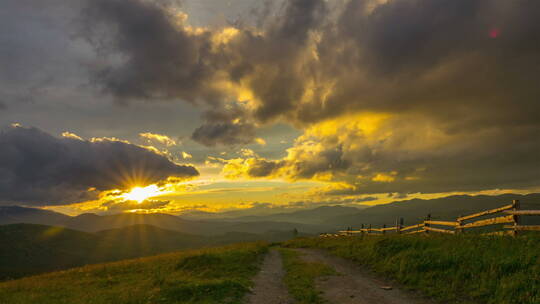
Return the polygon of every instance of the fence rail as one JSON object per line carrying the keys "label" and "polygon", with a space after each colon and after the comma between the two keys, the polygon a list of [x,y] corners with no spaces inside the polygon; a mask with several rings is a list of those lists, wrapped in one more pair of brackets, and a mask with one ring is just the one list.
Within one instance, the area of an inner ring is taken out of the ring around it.
{"label": "fence rail", "polygon": [[[339,235],[352,235],[356,234],[369,235],[379,235],[393,232],[399,234],[416,234],[421,233],[428,234],[431,232],[449,234],[456,234],[465,233],[467,229],[506,224],[502,228],[510,230],[495,231],[482,234],[485,235],[511,235],[516,236],[522,231],[540,231],[540,225],[521,225],[521,216],[540,216],[540,210],[520,210],[520,203],[517,199],[510,204],[497,208],[459,217],[454,221],[444,221],[432,220],[429,213],[424,221],[418,224],[407,226],[403,226],[403,218],[397,219],[395,226],[388,227],[384,224],[382,228],[374,228],[370,225],[366,226],[362,223],[361,229],[355,230],[349,227],[347,230],[339,231]],[[486,219],[478,219],[478,218],[491,215],[496,215],[501,214],[504,215]],[[440,226],[451,227],[446,229],[432,226]],[[332,234],[324,234],[323,236],[328,236]]]}

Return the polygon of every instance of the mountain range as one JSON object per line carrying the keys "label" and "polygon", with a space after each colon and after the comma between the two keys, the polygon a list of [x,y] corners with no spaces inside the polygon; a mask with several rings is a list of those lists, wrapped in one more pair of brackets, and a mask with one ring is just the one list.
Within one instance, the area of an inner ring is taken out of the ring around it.
{"label": "mountain range", "polygon": [[[495,208],[509,204],[514,200],[520,200],[523,209],[540,209],[540,194],[534,193],[525,195],[513,194],[506,194],[494,196],[480,195],[475,196],[463,195],[458,195],[426,200],[422,199],[415,199],[399,201],[370,207],[360,208],[345,206],[325,206],[292,212],[255,216],[245,216],[231,217],[231,213],[217,214],[212,214],[205,218],[204,213],[198,214],[196,218],[190,215],[184,217],[165,214],[148,214],[126,213],[110,215],[83,214],[76,216],[69,216],[59,213],[41,209],[10,206],[0,206],[0,225],[22,223],[39,224],[51,226],[58,226],[86,232],[93,232],[135,225],[150,225],[164,229],[190,234],[210,236],[233,232],[258,234],[276,231],[291,231],[295,229],[302,232],[311,234],[339,230],[349,226],[358,227],[362,224],[371,224],[375,226],[394,225],[396,218],[403,217],[406,225],[419,223],[429,214],[435,219],[453,220],[459,216]],[[536,219],[525,219],[525,221],[533,221]]]}
{"label": "mountain range", "polygon": [[[460,195],[428,200],[416,199],[395,202],[362,209],[344,206],[327,206],[287,213],[252,216],[244,216],[216,219],[214,214],[210,219],[193,220],[166,214],[140,214],[128,213],[112,215],[83,214],[76,216],[70,216],[48,210],[11,206],[0,207],[0,280],[95,263],[145,256],[184,249],[261,240],[276,242],[287,240],[296,236],[335,231],[349,227],[357,228],[362,224],[371,224],[375,227],[394,224],[397,217],[403,217],[406,225],[420,223],[429,212],[433,219],[452,220],[459,216],[495,208],[510,204],[512,200],[520,200],[522,209],[540,209],[540,194],[519,195],[514,193],[495,196],[474,196]],[[523,217],[523,224],[540,224],[539,217]]]}

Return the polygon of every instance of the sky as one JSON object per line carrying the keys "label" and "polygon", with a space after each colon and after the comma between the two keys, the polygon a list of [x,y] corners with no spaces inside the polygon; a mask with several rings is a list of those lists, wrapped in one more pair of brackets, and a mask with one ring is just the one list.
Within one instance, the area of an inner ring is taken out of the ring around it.
{"label": "sky", "polygon": [[431,198],[457,194],[530,193],[540,189],[540,88],[537,84],[540,66],[540,2],[533,0],[271,0],[48,0],[2,0],[0,18],[0,205],[16,205],[50,209],[73,215],[82,213],[155,212],[178,214],[194,211],[216,212],[241,209],[259,212],[294,210],[325,205],[371,205],[409,198]]}

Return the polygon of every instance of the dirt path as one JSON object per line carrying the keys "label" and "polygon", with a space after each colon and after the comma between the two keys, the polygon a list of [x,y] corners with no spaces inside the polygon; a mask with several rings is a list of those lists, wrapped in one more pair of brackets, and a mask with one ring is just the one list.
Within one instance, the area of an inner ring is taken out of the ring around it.
{"label": "dirt path", "polygon": [[322,297],[331,303],[338,304],[432,304],[434,303],[419,298],[408,293],[399,290],[395,288],[388,289],[391,285],[377,279],[365,271],[361,270],[359,266],[350,261],[337,257],[329,255],[323,251],[307,249],[295,249],[304,254],[302,257],[305,261],[314,262],[320,262],[331,266],[342,275],[327,277],[317,282],[317,288],[323,292]]}
{"label": "dirt path", "polygon": [[245,304],[289,304],[294,302],[289,295],[287,290],[282,281],[285,274],[280,253],[276,250],[270,250],[265,259],[261,268],[261,270],[254,280],[255,286],[251,293],[246,298]]}

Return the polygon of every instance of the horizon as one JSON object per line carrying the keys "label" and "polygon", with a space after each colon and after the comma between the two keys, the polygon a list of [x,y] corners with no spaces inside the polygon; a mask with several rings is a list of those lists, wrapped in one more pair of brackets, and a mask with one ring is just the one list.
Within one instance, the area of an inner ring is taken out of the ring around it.
{"label": "horizon", "polygon": [[[311,205],[304,207],[291,207],[285,208],[282,206],[266,205],[246,208],[242,209],[230,209],[213,212],[203,211],[197,209],[189,210],[185,210],[181,213],[176,214],[164,212],[149,212],[133,211],[131,212],[121,211],[109,213],[105,212],[98,213],[92,212],[73,214],[62,213],[51,208],[43,208],[19,205],[0,205],[0,209],[5,208],[14,208],[31,209],[49,211],[72,217],[89,214],[100,216],[110,216],[126,214],[143,215],[159,214],[170,215],[191,220],[197,220],[226,219],[237,220],[246,217],[253,217],[262,218],[269,216],[288,214],[294,214],[298,212],[317,210],[321,208],[352,208],[361,211],[374,207],[381,206],[388,206],[394,204],[405,203],[416,200],[425,201],[434,201],[452,199],[460,199],[464,197],[475,199],[482,197],[485,198],[497,198],[507,196],[514,196],[523,197],[531,195],[540,195],[540,192],[535,192],[523,194],[507,192],[495,195],[477,194],[478,195],[458,194],[429,199],[419,198],[406,198],[379,204],[356,206],[358,205],[325,204]],[[508,201],[500,200],[500,204],[508,203]],[[525,201],[526,205],[534,202]]]}

